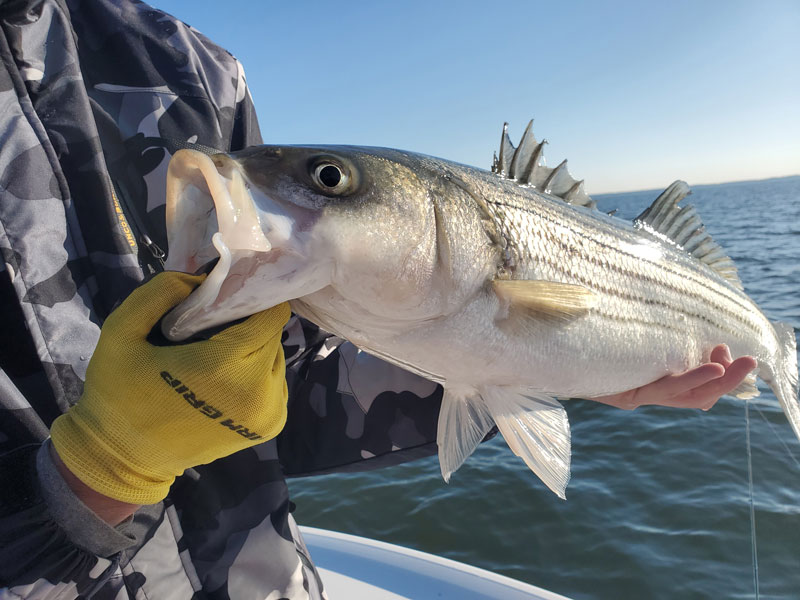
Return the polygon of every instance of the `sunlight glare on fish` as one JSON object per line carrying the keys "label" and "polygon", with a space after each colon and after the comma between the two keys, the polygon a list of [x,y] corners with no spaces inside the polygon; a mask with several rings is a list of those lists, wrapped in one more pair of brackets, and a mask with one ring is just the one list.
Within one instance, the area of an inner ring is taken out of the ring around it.
{"label": "sunlight glare on fish", "polygon": [[621,249],[640,259],[652,262],[661,260],[663,257],[663,249],[658,245],[645,240],[635,243],[621,242]]}

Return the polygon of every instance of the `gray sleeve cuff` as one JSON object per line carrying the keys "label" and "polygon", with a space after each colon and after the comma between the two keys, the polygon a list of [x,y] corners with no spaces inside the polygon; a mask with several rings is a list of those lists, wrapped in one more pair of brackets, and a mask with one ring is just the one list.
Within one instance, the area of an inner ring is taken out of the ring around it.
{"label": "gray sleeve cuff", "polygon": [[101,519],[77,497],[61,476],[50,454],[51,443],[49,437],[39,449],[36,462],[39,482],[42,494],[53,520],[64,530],[76,546],[98,556],[107,557],[133,545],[136,541],[134,537],[125,531],[132,520],[129,518],[115,528]]}

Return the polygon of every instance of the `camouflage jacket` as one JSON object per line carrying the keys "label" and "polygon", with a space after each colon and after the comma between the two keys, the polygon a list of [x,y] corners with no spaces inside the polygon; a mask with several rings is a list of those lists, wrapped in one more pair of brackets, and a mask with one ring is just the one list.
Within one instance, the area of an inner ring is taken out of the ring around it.
{"label": "camouflage jacket", "polygon": [[133,0],[0,0],[0,249],[4,266],[0,273],[0,497],[0,598],[323,598],[322,586],[293,520],[285,477],[370,468],[433,453],[441,390],[437,386],[376,360],[309,324],[292,318],[283,334],[290,394],[287,426],[277,439],[185,473],[162,504],[142,508],[131,520],[113,529],[101,521],[73,495],[53,466],[46,448],[50,422],[79,399],[86,368],[104,318],[147,274],[159,270],[166,247],[164,197],[165,171],[172,150],[184,142],[231,150],[262,142],[240,63],[195,30],[165,14]]}

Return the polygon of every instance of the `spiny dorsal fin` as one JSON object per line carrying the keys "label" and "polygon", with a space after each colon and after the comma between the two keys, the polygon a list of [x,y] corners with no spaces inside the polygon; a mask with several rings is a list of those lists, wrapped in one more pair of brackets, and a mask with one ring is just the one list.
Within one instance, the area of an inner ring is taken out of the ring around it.
{"label": "spiny dorsal fin", "polygon": [[640,227],[644,226],[656,233],[667,238],[710,267],[737,288],[742,290],[742,284],[739,278],[737,268],[725,252],[711,237],[705,229],[693,205],[678,206],[678,203],[692,192],[684,181],[677,181],[672,184],[643,212],[633,222]]}
{"label": "spiny dorsal fin", "polygon": [[589,289],[579,285],[548,281],[532,280],[517,280],[497,279],[492,282],[494,290],[499,299],[508,303],[510,313],[522,311],[528,316],[534,318],[552,322],[568,322],[587,313],[590,308],[595,305],[597,299],[594,293]]}
{"label": "spiny dorsal fin", "polygon": [[566,160],[553,169],[546,168],[542,150],[547,141],[537,142],[533,133],[531,120],[528,124],[518,146],[514,147],[508,134],[508,123],[503,124],[499,156],[495,153],[491,170],[504,178],[511,179],[562,199],[570,204],[595,208],[596,204],[584,190],[583,181],[576,180],[568,173]]}

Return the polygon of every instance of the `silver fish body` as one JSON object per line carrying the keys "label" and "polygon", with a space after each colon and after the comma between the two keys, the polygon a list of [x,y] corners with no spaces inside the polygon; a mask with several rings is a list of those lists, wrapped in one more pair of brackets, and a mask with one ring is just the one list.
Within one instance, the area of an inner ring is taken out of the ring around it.
{"label": "silver fish body", "polygon": [[[794,332],[784,324],[772,324],[742,290],[732,263],[705,232],[692,210],[678,205],[689,189],[677,181],[633,225],[564,199],[579,192],[578,184],[555,169],[535,177],[540,158],[524,138],[518,150],[507,144],[493,173],[437,159],[388,149],[349,147],[262,147],[226,156],[178,155],[173,159],[168,215],[172,269],[193,270],[218,253],[221,258],[205,285],[167,320],[167,334],[179,338],[290,299],[294,311],[372,353],[445,385],[445,394],[439,424],[440,461],[445,479],[456,470],[495,423],[513,450],[562,498],[569,476],[569,428],[565,412],[556,398],[591,398],[635,388],[706,361],[714,344],[727,343],[733,356],[752,355],[759,360],[759,375],[772,387],[799,438],[800,430]],[[751,380],[736,392],[744,399],[759,393]],[[210,213],[215,208],[215,223],[197,216]],[[187,232],[176,223],[194,223]]]}

